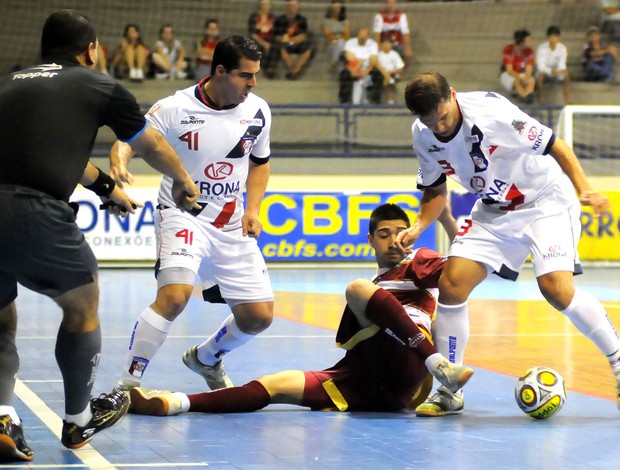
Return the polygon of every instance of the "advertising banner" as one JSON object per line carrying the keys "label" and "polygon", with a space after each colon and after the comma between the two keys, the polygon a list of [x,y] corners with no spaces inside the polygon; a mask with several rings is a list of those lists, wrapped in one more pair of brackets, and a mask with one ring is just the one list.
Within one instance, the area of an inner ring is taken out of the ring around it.
{"label": "advertising banner", "polygon": [[[374,259],[374,255],[367,241],[368,223],[371,212],[377,205],[388,202],[399,204],[407,213],[412,222],[416,219],[421,197],[421,192],[357,192],[353,193],[335,192],[269,192],[265,195],[260,215],[264,230],[258,240],[266,261],[369,261]],[[157,188],[135,189],[131,188],[130,193],[133,198],[144,203],[144,207],[124,219],[99,210],[100,199],[91,192],[80,188],[76,191],[71,199],[80,205],[77,222],[99,260],[126,260],[131,261],[154,260],[156,251],[153,213],[157,204]],[[419,245],[437,249],[435,226],[427,230],[419,241]]]}

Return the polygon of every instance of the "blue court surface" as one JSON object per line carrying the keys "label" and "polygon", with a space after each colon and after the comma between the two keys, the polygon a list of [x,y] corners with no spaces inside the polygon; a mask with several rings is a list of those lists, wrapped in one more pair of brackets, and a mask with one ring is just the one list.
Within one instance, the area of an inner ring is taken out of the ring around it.
{"label": "blue court surface", "polygon": [[[572,354],[578,333],[563,326],[555,330],[542,320],[541,328],[528,336],[508,317],[518,314],[519,322],[538,323],[539,311],[512,307],[521,303],[542,304],[531,272],[526,270],[518,283],[490,279],[475,291],[474,298],[484,303],[483,327],[472,323],[472,339],[467,354],[477,373],[466,388],[466,409],[462,415],[440,418],[418,418],[412,413],[355,413],[313,412],[295,406],[273,405],[252,414],[188,414],[165,418],[129,415],[118,425],[97,435],[88,446],[73,452],[62,447],[59,440],[63,410],[62,382],[54,357],[55,338],[61,311],[49,300],[21,288],[18,303],[19,316],[18,344],[21,360],[15,405],[24,423],[26,437],[35,454],[34,462],[0,466],[4,468],[111,468],[326,469],[620,469],[620,413],[613,398],[614,384],[608,366],[595,348],[587,346],[584,363]],[[270,271],[276,296],[276,318],[270,328],[251,342],[225,357],[228,374],[238,386],[263,374],[289,369],[323,369],[333,364],[344,354],[334,346],[334,324],[320,300],[329,300],[331,316],[342,309],[344,288],[351,279],[372,276],[373,267],[284,268],[272,265]],[[109,392],[119,377],[133,323],[145,306],[154,300],[155,284],[151,270],[102,270],[100,274],[103,353],[94,393]],[[180,357],[187,348],[208,336],[228,314],[227,307],[204,304],[199,298],[192,298],[185,312],[177,319],[167,340],[145,373],[142,386],[195,393],[206,389],[203,380],[184,366]],[[523,414],[515,404],[513,391],[522,363],[517,362],[512,373],[499,373],[493,364],[508,364],[528,351],[543,355],[535,365],[549,365],[562,371],[570,388],[563,410],[549,420],[537,421]],[[620,328],[618,284],[620,273],[615,269],[591,269],[577,282],[603,300],[613,322]],[[575,388],[588,391],[588,381],[602,379],[601,391],[581,393],[570,386],[581,377],[585,384]],[[558,339],[563,346],[539,350],[547,335]],[[519,339],[506,344],[486,340],[479,345],[475,339],[495,337]],[[491,326],[494,310],[501,311],[502,321]],[[552,325],[565,320],[543,309],[544,314],[556,319]],[[484,359],[490,355],[495,362]]]}

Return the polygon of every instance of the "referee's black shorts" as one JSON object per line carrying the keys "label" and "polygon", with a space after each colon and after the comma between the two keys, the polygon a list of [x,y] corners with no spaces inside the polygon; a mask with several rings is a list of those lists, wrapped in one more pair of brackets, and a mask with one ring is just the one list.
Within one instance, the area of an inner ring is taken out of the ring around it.
{"label": "referee's black shorts", "polygon": [[17,297],[17,283],[37,292],[53,298],[61,295],[73,289],[93,282],[97,269],[97,262],[93,253],[75,222],[75,212],[66,202],[57,200],[49,195],[25,187],[6,185],[0,185],[0,308],[5,307]]}

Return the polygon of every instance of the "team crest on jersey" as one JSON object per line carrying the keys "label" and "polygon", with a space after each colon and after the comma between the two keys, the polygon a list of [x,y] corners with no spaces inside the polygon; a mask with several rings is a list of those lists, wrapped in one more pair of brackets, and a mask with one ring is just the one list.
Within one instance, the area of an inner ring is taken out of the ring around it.
{"label": "team crest on jersey", "polygon": [[241,143],[242,151],[244,156],[248,155],[251,151],[254,145],[255,139],[256,141],[256,136],[250,135],[248,136],[244,136],[242,139]]}
{"label": "team crest on jersey", "polygon": [[517,120],[513,120],[511,124],[514,129],[520,134],[522,134],[526,126],[526,122],[525,121]]}

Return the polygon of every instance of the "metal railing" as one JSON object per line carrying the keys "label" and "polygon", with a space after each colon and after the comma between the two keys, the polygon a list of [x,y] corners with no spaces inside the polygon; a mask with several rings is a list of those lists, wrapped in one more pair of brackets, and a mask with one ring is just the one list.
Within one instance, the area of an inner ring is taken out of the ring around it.
{"label": "metal railing", "polygon": [[[304,104],[271,104],[273,121],[271,138],[272,156],[309,158],[314,157],[412,157],[411,135],[411,128],[414,118],[403,105]],[[553,128],[562,106],[529,105],[523,107],[524,111],[545,125]],[[106,156],[114,138],[110,131],[98,136],[93,156],[99,157]],[[145,111],[149,109],[150,105],[142,102],[141,106]]]}

